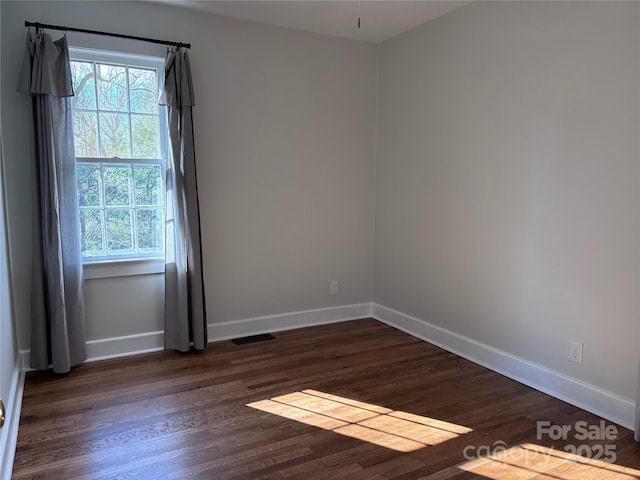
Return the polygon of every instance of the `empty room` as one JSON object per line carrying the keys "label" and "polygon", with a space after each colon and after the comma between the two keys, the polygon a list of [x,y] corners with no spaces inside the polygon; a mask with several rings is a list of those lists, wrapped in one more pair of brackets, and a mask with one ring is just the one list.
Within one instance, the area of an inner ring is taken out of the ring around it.
{"label": "empty room", "polygon": [[0,480],[48,479],[377,480],[640,479],[640,1],[417,1],[391,0],[307,1],[19,1],[1,0],[0,9]]}

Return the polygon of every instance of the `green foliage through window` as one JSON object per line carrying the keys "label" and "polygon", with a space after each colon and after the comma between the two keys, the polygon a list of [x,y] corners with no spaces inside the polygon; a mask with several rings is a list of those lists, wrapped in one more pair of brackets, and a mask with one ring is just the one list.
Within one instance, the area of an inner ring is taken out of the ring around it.
{"label": "green foliage through window", "polygon": [[160,164],[153,165],[109,164],[101,163],[95,164],[77,163],[77,180],[80,208],[80,221],[82,250],[84,258],[99,258],[113,256],[157,256],[163,253],[163,187]]}

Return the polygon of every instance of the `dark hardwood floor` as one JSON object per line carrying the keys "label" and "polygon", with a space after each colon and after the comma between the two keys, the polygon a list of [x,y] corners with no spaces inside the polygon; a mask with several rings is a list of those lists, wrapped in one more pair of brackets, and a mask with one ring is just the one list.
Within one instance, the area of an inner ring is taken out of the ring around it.
{"label": "dark hardwood floor", "polygon": [[[464,480],[474,478],[501,480],[538,479],[567,480],[640,478],[640,446],[633,442],[631,431],[606,422],[609,432],[594,431],[601,426],[599,418],[371,319],[276,333],[277,339],[237,346],[228,341],[210,344],[207,351],[190,353],[164,352],[86,364],[59,378],[50,373],[34,372],[27,374],[13,479],[327,479]],[[550,427],[571,427],[565,440],[537,434],[537,421],[548,421]],[[588,427],[595,438],[580,440],[581,427]],[[604,462],[614,454],[616,463]],[[584,457],[571,456],[572,449]]]}

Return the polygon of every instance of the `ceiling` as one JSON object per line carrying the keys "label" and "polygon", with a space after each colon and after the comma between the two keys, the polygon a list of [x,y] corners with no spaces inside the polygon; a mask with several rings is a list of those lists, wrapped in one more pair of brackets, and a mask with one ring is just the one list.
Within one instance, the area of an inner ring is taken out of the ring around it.
{"label": "ceiling", "polygon": [[[442,1],[418,0],[361,0],[359,5],[357,0],[297,0],[293,1],[247,0],[205,1],[199,0],[151,0],[158,2],[230,17],[303,30],[378,43],[395,36],[469,3],[469,1],[446,0]],[[358,13],[361,18],[361,29],[357,26]]]}

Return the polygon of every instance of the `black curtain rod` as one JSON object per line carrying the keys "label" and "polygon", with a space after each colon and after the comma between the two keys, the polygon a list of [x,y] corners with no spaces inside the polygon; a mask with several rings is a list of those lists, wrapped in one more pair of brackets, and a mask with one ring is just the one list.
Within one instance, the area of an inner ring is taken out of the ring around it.
{"label": "black curtain rod", "polygon": [[62,26],[44,24],[37,22],[33,22],[25,21],[25,27],[33,27],[43,29],[57,30],[64,31],[69,31],[99,35],[122,38],[167,45],[175,46],[180,48],[184,47],[190,49],[192,44],[186,43],[176,42],[143,37],[121,34],[84,29]]}

